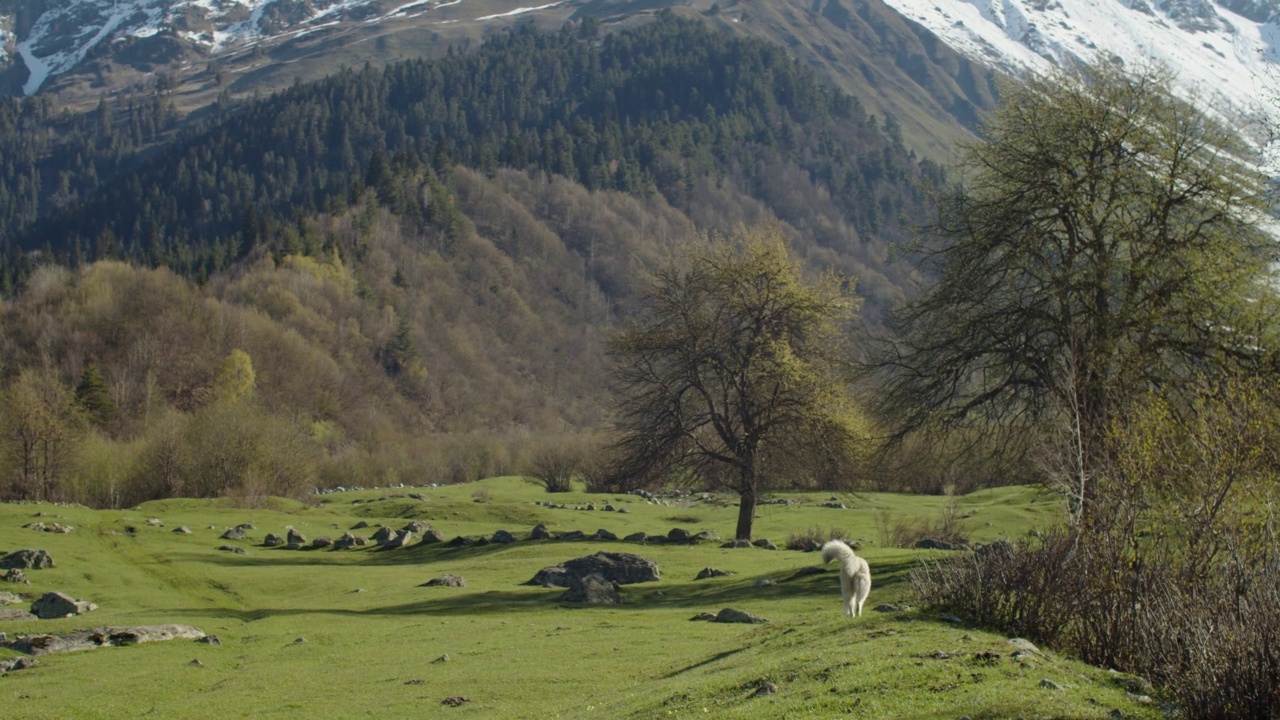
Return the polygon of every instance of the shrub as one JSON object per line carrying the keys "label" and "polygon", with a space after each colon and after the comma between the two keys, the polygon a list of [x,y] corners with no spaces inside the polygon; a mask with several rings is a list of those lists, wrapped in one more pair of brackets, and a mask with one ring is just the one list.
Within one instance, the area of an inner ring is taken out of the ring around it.
{"label": "shrub", "polygon": [[825,530],[818,526],[813,526],[802,531],[790,533],[787,538],[785,546],[789,550],[812,551],[817,551],[828,541],[838,539],[848,541],[849,535],[844,529],[836,527]]}

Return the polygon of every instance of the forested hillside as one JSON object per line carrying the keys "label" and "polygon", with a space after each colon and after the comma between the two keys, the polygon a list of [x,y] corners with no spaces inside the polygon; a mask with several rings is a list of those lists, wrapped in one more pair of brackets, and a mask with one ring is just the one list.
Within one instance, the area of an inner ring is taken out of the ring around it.
{"label": "forested hillside", "polygon": [[11,497],[72,497],[101,504],[128,503],[159,495],[291,492],[318,484],[459,480],[515,470],[529,447],[605,425],[603,335],[616,318],[631,311],[647,270],[697,230],[778,218],[811,268],[834,268],[853,277],[875,322],[910,274],[885,262],[888,246],[922,216],[925,185],[940,173],[905,150],[892,124],[865,114],[857,100],[829,88],[775,47],[665,15],[653,24],[612,36],[585,22],[548,35],[524,28],[468,54],[347,73],[237,107],[178,130],[161,97],[101,106],[93,117],[70,117],[36,101],[9,101],[3,143],[24,152],[25,162],[5,163],[4,198],[5,283],[11,294],[0,331]]}

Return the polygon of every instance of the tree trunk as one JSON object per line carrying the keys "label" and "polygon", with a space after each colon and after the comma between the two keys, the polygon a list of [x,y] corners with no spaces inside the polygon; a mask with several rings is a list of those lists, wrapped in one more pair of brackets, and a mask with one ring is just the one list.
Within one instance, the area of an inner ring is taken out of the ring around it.
{"label": "tree trunk", "polygon": [[[755,509],[757,502],[756,486],[748,476],[744,478],[739,488],[740,500],[739,512],[735,538],[743,540],[751,540]],[[749,473],[744,472],[744,476]]]}

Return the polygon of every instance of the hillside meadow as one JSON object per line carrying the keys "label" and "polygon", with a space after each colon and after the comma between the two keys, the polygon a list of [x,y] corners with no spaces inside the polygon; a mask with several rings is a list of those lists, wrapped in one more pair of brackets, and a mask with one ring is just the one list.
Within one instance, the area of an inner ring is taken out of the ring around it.
{"label": "hillside meadow", "polygon": [[[0,675],[0,704],[8,718],[114,718],[153,715],[188,718],[381,717],[391,716],[541,718],[627,717],[1092,718],[1161,716],[1154,706],[1126,694],[1126,677],[1052,654],[1017,657],[1006,637],[919,610],[875,611],[885,603],[913,604],[906,575],[919,564],[959,554],[883,547],[880,528],[937,518],[949,498],[871,493],[777,495],[794,502],[760,506],[756,534],[783,546],[789,534],[815,528],[860,539],[875,578],[865,616],[852,620],[842,616],[836,569],[796,578],[797,571],[820,563],[817,553],[721,548],[719,542],[683,545],[525,539],[537,522],[556,533],[569,531],[664,534],[673,527],[731,536],[736,510],[732,497],[692,495],[652,504],[640,497],[547,492],[521,479],[508,477],[443,487],[369,489],[320,495],[314,505],[279,499],[262,508],[238,507],[230,500],[164,500],[121,511],[43,504],[0,504],[0,551],[42,547],[55,558],[56,568],[27,571],[31,585],[4,583],[0,590],[34,596],[53,589],[99,604],[89,615],[53,620],[0,621],[8,637],[107,626],[187,623],[221,639],[220,647],[184,640],[40,656],[36,667]],[[576,607],[556,601],[562,590],[524,585],[539,569],[601,550],[636,553],[660,565],[661,581],[623,586],[626,605]],[[981,491],[952,500],[972,542],[1021,537],[1052,523],[1061,511],[1057,499],[1029,486]],[[308,537],[337,537],[359,522],[400,528],[411,519],[425,520],[449,538],[512,531],[519,542],[468,547],[417,544],[403,549],[291,550],[262,546],[264,536],[294,527]],[[694,614],[734,607],[768,619],[761,625],[691,622]],[[450,573],[465,577],[466,587],[421,587],[426,581]],[[23,527],[37,521],[71,524],[72,533],[54,534]],[[245,541],[220,540],[227,527],[253,523]],[[732,572],[731,576],[694,580],[705,566]],[[587,510],[588,502],[628,511]],[[245,554],[217,550],[221,545],[239,545]],[[19,654],[0,647],[0,662]],[[756,694],[768,682],[777,692]]]}

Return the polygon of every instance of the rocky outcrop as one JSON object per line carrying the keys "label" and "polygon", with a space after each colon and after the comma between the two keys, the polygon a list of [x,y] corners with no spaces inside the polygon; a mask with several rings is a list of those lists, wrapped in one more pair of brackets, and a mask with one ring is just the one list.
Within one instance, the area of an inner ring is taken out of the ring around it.
{"label": "rocky outcrop", "polygon": [[714,622],[721,623],[740,623],[755,624],[769,622],[764,618],[760,617],[748,612],[732,608],[723,608],[715,617]]}
{"label": "rocky outcrop", "polygon": [[295,529],[291,527],[288,530],[286,537],[286,543],[289,549],[299,549],[307,544],[307,538]]}
{"label": "rocky outcrop", "polygon": [[365,537],[352,534],[348,532],[339,537],[333,544],[334,548],[340,550],[352,549],[354,547],[366,545],[368,541]]}
{"label": "rocky outcrop", "polygon": [[85,614],[97,609],[97,604],[73,598],[61,592],[52,591],[46,593],[40,598],[32,603],[31,613],[41,619],[53,619]]}
{"label": "rocky outcrop", "polygon": [[571,587],[573,580],[584,578],[589,575],[599,575],[606,580],[620,584],[630,584],[660,580],[658,564],[633,554],[621,553],[599,552],[593,555],[582,557],[567,561],[561,565],[544,568],[525,584],[549,587]]}
{"label": "rocky outcrop", "polygon": [[508,544],[518,541],[514,534],[506,530],[497,530],[491,538],[491,543],[502,544]]}
{"label": "rocky outcrop", "polygon": [[373,534],[372,539],[373,542],[380,545],[385,545],[396,537],[396,531],[389,527],[384,526],[380,528]]}
{"label": "rocky outcrop", "polygon": [[446,574],[423,583],[420,587],[466,587],[466,581],[462,576],[454,574]]}
{"label": "rocky outcrop", "polygon": [[179,639],[199,639],[205,637],[205,633],[197,628],[185,625],[159,625],[153,626],[103,627],[80,631],[61,636],[49,634],[22,635],[0,644],[4,647],[31,655],[71,652],[110,646],[128,645]]}
{"label": "rocky outcrop", "polygon": [[220,539],[233,540],[244,540],[247,536],[245,530],[238,527],[230,528],[220,535]]}
{"label": "rocky outcrop", "polygon": [[23,569],[43,569],[56,567],[52,558],[44,549],[20,549],[0,558],[0,568]]}
{"label": "rocky outcrop", "polygon": [[545,525],[540,523],[533,527],[530,533],[529,540],[549,540],[554,538],[548,530]]}
{"label": "rocky outcrop", "polygon": [[695,575],[695,580],[701,580],[716,577],[721,577],[733,575],[731,572],[709,567],[705,567]]}
{"label": "rocky outcrop", "polygon": [[560,602],[565,602],[589,604],[621,604],[626,601],[620,592],[618,583],[609,580],[598,574],[593,573],[581,578],[576,577],[572,579],[567,591],[558,597]]}
{"label": "rocky outcrop", "polygon": [[17,568],[13,568],[0,575],[0,580],[3,580],[7,582],[23,584],[31,584],[29,579],[23,570]]}
{"label": "rocky outcrop", "polygon": [[278,547],[284,545],[286,542],[285,538],[275,533],[268,533],[264,539],[263,545],[267,547]]}

